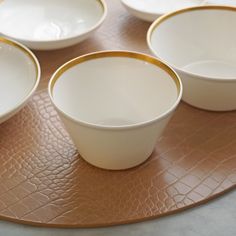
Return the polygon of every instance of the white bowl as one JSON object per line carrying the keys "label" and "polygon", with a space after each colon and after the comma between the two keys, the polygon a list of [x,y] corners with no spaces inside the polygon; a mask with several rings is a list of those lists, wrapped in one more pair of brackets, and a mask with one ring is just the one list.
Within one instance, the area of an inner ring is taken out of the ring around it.
{"label": "white bowl", "polygon": [[51,79],[49,86],[49,92],[51,99],[82,157],[87,161],[95,166],[107,169],[125,169],[130,168],[139,164],[146,160],[152,152],[158,139],[169,120],[174,110],[180,101],[182,93],[182,86],[180,80],[173,70],[161,62],[149,56],[133,52],[117,51],[106,51],[82,56],[70,61],[57,70]]}
{"label": "white bowl", "polygon": [[0,37],[0,70],[1,74],[0,79],[0,124],[8,119],[18,112],[26,103],[32,94],[36,89],[38,85],[40,78],[40,67],[38,61],[32,52],[22,45],[13,41]]}
{"label": "white bowl", "polygon": [[233,27],[236,23],[236,8],[223,6],[206,6],[202,7],[190,8],[171,13],[160,18],[152,24],[148,32],[147,39],[149,47],[154,54],[160,59],[172,67],[180,75],[184,87],[183,100],[188,103],[199,108],[216,111],[226,111],[236,109],[236,31]]}
{"label": "white bowl", "polygon": [[67,47],[79,43],[87,38],[101,25],[105,18],[107,10],[104,0],[42,0],[38,1],[26,0],[4,0],[0,5],[0,31],[3,35],[19,41],[32,49],[45,50],[49,50]]}
{"label": "white bowl", "polygon": [[121,1],[127,10],[133,15],[140,19],[147,21],[152,22],[164,14],[170,13],[170,12],[190,7],[205,5],[219,4],[230,5],[236,6],[236,1],[234,0],[121,0]]}

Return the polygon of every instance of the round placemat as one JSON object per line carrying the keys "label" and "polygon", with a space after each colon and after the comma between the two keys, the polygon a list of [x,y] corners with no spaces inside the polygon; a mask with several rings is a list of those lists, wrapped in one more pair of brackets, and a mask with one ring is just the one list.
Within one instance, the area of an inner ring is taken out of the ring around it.
{"label": "round placemat", "polygon": [[179,107],[161,139],[157,143],[155,151],[148,161],[138,167],[124,171],[107,171],[96,168],[86,163],[78,154],[51,104],[45,88],[52,73],[62,64],[70,59],[85,53],[93,51],[111,49],[120,49],[135,50],[148,53],[145,37],[149,25],[128,15],[117,0],[107,0],[109,13],[107,21],[93,37],[80,44],[70,48],[49,52],[35,52],[39,59],[42,67],[42,80],[38,91],[24,109],[11,119],[0,125],[0,218],[12,221],[34,225],[57,227],[88,227],[105,226],[135,222],[158,217],[185,209],[207,201],[235,187],[236,183],[236,112],[216,113],[199,110],[182,103]]}
{"label": "round placemat", "polygon": [[211,113],[195,109],[185,104],[181,104],[163,136],[158,142],[155,151],[147,162],[140,166],[126,171],[108,171],[96,168],[86,163],[77,153],[51,104],[46,91],[40,91],[32,99],[26,108],[12,119],[0,126],[0,218],[19,222],[45,226],[70,227],[85,227],[104,226],[134,222],[169,214],[205,201],[236,185],[236,113]]}

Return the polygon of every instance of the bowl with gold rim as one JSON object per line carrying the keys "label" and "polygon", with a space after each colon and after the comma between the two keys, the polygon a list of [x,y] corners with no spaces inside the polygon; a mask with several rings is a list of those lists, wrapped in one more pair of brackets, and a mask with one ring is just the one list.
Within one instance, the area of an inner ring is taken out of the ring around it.
{"label": "bowl with gold rim", "polygon": [[0,123],[5,121],[17,113],[21,109],[22,109],[36,89],[39,83],[40,77],[40,66],[37,59],[31,51],[24,46],[14,41],[1,37],[0,38],[0,98]]}
{"label": "bowl with gold rim", "polygon": [[153,151],[157,141],[179,103],[182,93],[182,85],[180,80],[176,73],[168,66],[156,59],[150,56],[134,52],[120,51],[103,51],[82,56],[74,59],[65,64],[56,71],[52,77],[49,84],[49,91],[50,97],[78,150],[82,157],[88,162],[93,165],[101,168],[114,170],[131,168],[138,165],[146,160],[150,156]]}
{"label": "bowl with gold rim", "polygon": [[225,6],[203,6],[201,7],[188,8],[165,15],[154,22],[149,29],[147,36],[148,45],[155,56],[173,68],[180,75],[184,87],[183,100],[193,106],[203,109],[215,111],[228,111],[236,109],[236,46],[236,32],[232,27],[236,22],[236,8]]}

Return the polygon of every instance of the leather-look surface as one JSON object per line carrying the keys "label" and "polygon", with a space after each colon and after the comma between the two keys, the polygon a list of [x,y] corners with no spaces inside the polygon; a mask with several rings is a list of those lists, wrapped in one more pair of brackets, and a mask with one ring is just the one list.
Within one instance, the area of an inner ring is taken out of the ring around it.
{"label": "leather-look surface", "polygon": [[39,91],[33,97],[26,108],[11,119],[0,126],[0,218],[35,225],[65,227],[87,227],[102,226],[134,222],[157,217],[175,212],[204,202],[236,186],[236,112],[220,113],[208,112],[196,109],[182,103],[175,114],[162,138],[158,141],[155,151],[148,161],[138,167],[124,171],[106,171],[91,166],[81,159],[61,123],[51,104],[46,90],[40,90],[47,85],[48,78],[59,65],[72,58],[91,51],[110,49],[121,49],[136,50],[149,53],[145,42],[145,35],[148,25],[128,15],[117,0],[108,0],[109,16],[102,28],[90,39],[85,42],[74,47],[52,52],[36,52],[42,66],[43,76]]}

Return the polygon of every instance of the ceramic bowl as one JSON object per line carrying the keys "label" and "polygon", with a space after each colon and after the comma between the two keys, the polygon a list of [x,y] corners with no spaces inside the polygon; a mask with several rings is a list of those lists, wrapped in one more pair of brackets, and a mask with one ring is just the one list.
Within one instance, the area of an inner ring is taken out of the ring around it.
{"label": "ceramic bowl", "polygon": [[79,43],[87,38],[101,25],[105,18],[107,10],[104,0],[42,0],[38,1],[26,0],[4,0],[2,3],[0,0],[0,31],[3,35],[16,40],[22,43],[32,49],[43,50],[49,50],[63,48]]}
{"label": "ceramic bowl", "polygon": [[192,7],[204,5],[221,4],[230,5],[236,6],[236,1],[234,0],[121,0],[121,1],[125,7],[130,13],[131,14],[142,20],[152,22],[164,14],[170,13],[170,12],[190,7]]}
{"label": "ceramic bowl", "polygon": [[86,55],[70,61],[57,70],[50,80],[49,88],[49,92],[51,99],[82,157],[88,162],[95,166],[106,169],[125,169],[133,167],[145,161],[151,154],[159,137],[170,119],[181,98],[182,92],[182,87],[181,82],[176,73],[166,65],[156,59],[149,56],[133,52],[119,51],[106,51]]}
{"label": "ceramic bowl", "polygon": [[26,103],[32,94],[36,89],[38,85],[40,78],[40,67],[38,61],[32,52],[22,45],[11,40],[4,38],[0,37],[0,69],[1,73],[0,80],[0,123],[4,122],[18,112]]}
{"label": "ceramic bowl", "polygon": [[147,38],[148,44],[152,52],[160,59],[172,67],[179,74],[184,86],[183,100],[193,106],[207,110],[218,111],[236,110],[236,49],[235,45],[236,39],[236,31],[231,26],[236,24],[236,8],[223,6],[204,6],[202,7],[189,8],[171,13],[160,18],[153,23],[148,32]]}
{"label": "ceramic bowl", "polygon": [[198,6],[201,1],[199,0],[120,0],[129,13],[140,19],[145,21],[152,22],[162,15],[170,12],[176,10],[180,9],[194,6]]}

